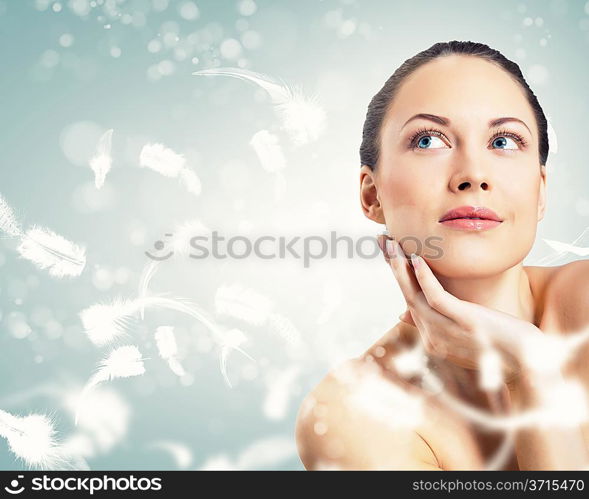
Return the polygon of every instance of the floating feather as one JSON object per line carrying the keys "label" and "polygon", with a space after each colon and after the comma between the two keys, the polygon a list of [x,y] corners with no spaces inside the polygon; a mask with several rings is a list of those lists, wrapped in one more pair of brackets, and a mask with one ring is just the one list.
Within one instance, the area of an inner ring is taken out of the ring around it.
{"label": "floating feather", "polygon": [[30,467],[34,467],[46,470],[66,469],[70,467],[67,459],[57,440],[53,422],[50,417],[40,414],[33,414],[23,417],[15,416],[0,409],[0,435],[6,439],[10,450]]}
{"label": "floating feather", "polygon": [[117,378],[123,378],[141,375],[145,373],[145,370],[141,354],[137,347],[132,345],[126,345],[114,349],[106,358],[102,360],[98,367],[98,371],[91,377],[83,389],[78,402],[75,417],[75,424],[77,425],[79,413],[85,397],[90,390],[100,383],[110,381]]}
{"label": "floating feather", "polygon": [[79,276],[82,272],[86,263],[85,248],[69,241],[49,229],[34,226],[23,235],[17,250],[22,257],[31,261],[40,269],[48,269],[50,275],[60,278],[66,276]]}
{"label": "floating feather", "polygon": [[207,69],[191,73],[195,75],[213,76],[223,75],[254,82],[267,92],[276,108],[284,128],[290,135],[295,145],[301,145],[316,140],[326,128],[326,113],[318,104],[315,98],[306,98],[299,89],[291,89],[284,81],[277,81],[270,76],[238,68],[224,67],[211,69]]}
{"label": "floating feather", "polygon": [[550,247],[559,252],[567,252],[572,253],[576,255],[584,257],[589,255],[589,247],[581,247],[576,245],[554,240],[543,239]]}
{"label": "floating feather", "polygon": [[267,321],[273,307],[273,303],[270,299],[254,290],[236,283],[229,285],[221,285],[217,290],[215,296],[215,308],[217,314],[226,315],[242,320],[251,325],[258,326],[264,325]]}
{"label": "floating feather", "polygon": [[186,160],[182,155],[175,152],[171,149],[159,143],[144,145],[140,153],[139,164],[143,167],[147,167],[167,177],[177,177],[186,164]]}
{"label": "floating feather", "polygon": [[183,367],[180,363],[177,357],[177,345],[172,326],[161,326],[156,329],[155,338],[158,351],[161,357],[168,362],[169,367],[177,376],[181,377],[185,375],[186,373]]}
{"label": "floating feather", "polygon": [[149,168],[165,176],[173,178],[179,178],[189,192],[196,195],[200,194],[201,190],[201,184],[200,180],[194,171],[188,168],[186,160],[183,155],[177,153],[171,149],[159,143],[150,143],[144,145],[140,153],[139,162],[140,166]]}
{"label": "floating feather", "polygon": [[22,229],[17,219],[13,209],[11,207],[0,194],[0,231],[5,233],[12,237],[17,237],[22,235]]}
{"label": "floating feather", "polygon": [[495,391],[503,386],[502,363],[500,355],[493,349],[485,349],[480,357],[479,375],[480,373],[479,385],[482,390]]}
{"label": "floating feather", "polygon": [[[95,304],[79,313],[87,334],[93,343],[99,346],[110,342],[127,332],[128,328],[128,320],[143,307],[156,307],[170,309],[190,316],[196,319],[206,327],[211,333],[213,338],[221,348],[220,365],[223,376],[228,385],[231,386],[226,373],[226,360],[228,353],[232,349],[238,351],[243,355],[254,362],[255,360],[235,343],[231,335],[227,335],[225,330],[219,326],[210,318],[206,312],[200,309],[195,305],[179,299],[159,295],[157,296],[147,296],[131,300],[116,300],[111,304]],[[175,369],[180,370],[176,364]]]}
{"label": "floating feather", "polygon": [[[138,292],[138,296],[140,299],[146,297],[148,294],[148,290],[151,280],[155,274],[158,269],[159,261],[153,259],[150,263],[145,266],[142,272],[140,279]],[[144,306],[141,306],[140,311],[141,319],[144,320]]]}
{"label": "floating feather", "polygon": [[117,298],[110,304],[95,304],[83,310],[79,314],[86,333],[91,342],[98,346],[103,346],[128,333],[129,327],[133,316],[137,310],[137,305],[136,301]]}
{"label": "floating feather", "polygon": [[271,133],[267,130],[260,130],[254,134],[250,142],[264,170],[271,173],[274,173],[283,169],[286,168],[286,160],[281,147],[279,143],[279,139],[276,135]]}
{"label": "floating feather", "polygon": [[110,170],[112,165],[111,149],[113,129],[109,129],[102,135],[98,141],[96,155],[91,158],[89,162],[91,168],[94,172],[95,176],[95,185],[97,189],[101,189],[103,185],[107,174]]}

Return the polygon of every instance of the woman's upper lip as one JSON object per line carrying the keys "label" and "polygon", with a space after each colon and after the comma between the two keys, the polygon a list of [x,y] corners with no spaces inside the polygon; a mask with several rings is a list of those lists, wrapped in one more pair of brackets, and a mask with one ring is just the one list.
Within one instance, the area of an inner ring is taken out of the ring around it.
{"label": "woman's upper lip", "polygon": [[439,221],[439,222],[459,218],[479,218],[501,222],[503,221],[492,209],[482,206],[474,206],[464,205],[466,206],[461,206],[451,209],[445,213]]}

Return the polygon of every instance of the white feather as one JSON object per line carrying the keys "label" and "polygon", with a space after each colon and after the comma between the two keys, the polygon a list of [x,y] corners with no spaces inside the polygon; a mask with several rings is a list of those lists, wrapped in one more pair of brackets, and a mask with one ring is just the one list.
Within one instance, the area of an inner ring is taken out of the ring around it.
{"label": "white feather", "polygon": [[177,177],[186,164],[186,160],[182,155],[177,153],[160,143],[150,143],[143,146],[141,151],[139,160],[140,166],[149,168],[167,177]]}
{"label": "white feather", "polygon": [[[142,272],[138,288],[138,296],[140,299],[148,296],[149,290],[149,285],[153,277],[158,269],[159,261],[153,259],[150,263],[145,266]],[[144,318],[144,308],[143,304],[140,308],[140,313],[142,321]]]}
{"label": "white feather", "polygon": [[97,346],[102,346],[110,343],[122,336],[128,333],[131,319],[139,308],[138,300],[124,300],[120,298],[116,298],[112,303],[106,304],[95,304],[81,311],[79,314],[86,333],[90,341]]}
{"label": "white feather", "polygon": [[22,235],[22,229],[17,219],[13,209],[11,207],[0,194],[0,231],[4,232],[10,236],[15,237]]}
{"label": "white feather", "polygon": [[109,129],[101,136],[98,142],[96,154],[90,159],[89,164],[95,175],[95,185],[97,189],[102,188],[107,174],[110,170],[112,165],[112,160],[111,153],[113,129]]}
{"label": "white feather", "polygon": [[279,143],[279,139],[276,135],[271,133],[267,130],[260,130],[254,134],[250,142],[263,168],[268,172],[273,173],[283,169],[286,167],[286,160],[281,147]]}
{"label": "white feather", "polygon": [[276,313],[271,313],[268,319],[268,323],[271,333],[278,335],[280,337],[291,346],[296,347],[302,344],[301,334],[294,324],[286,317]]}
{"label": "white feather", "polygon": [[194,171],[186,167],[179,172],[179,176],[186,189],[191,193],[195,195],[199,195],[201,193],[202,187],[200,179]]}
{"label": "white feather", "polygon": [[185,375],[186,373],[177,357],[178,351],[175,337],[172,326],[161,326],[156,329],[155,338],[158,351],[162,359],[166,360],[171,370],[177,375],[181,377]]}
{"label": "white feather", "polygon": [[23,460],[27,466],[45,470],[72,469],[66,453],[57,440],[54,424],[50,417],[40,414],[31,414],[23,417],[15,416],[0,409],[0,435],[6,439],[10,449],[18,458]]}
{"label": "white feather", "polygon": [[182,443],[170,441],[162,440],[160,441],[152,442],[148,447],[161,450],[169,453],[175,461],[178,468],[181,469],[187,469],[192,464],[193,458],[192,450]]}
{"label": "white feather", "polygon": [[137,347],[132,345],[125,345],[115,349],[105,358],[100,363],[97,371],[89,380],[83,389],[77,404],[77,408],[75,416],[75,424],[77,425],[79,413],[82,407],[85,397],[90,390],[98,384],[118,378],[123,378],[141,375],[145,373],[145,370],[141,354]]}
{"label": "white feather", "polygon": [[287,84],[282,81],[277,81],[269,76],[238,68],[224,67],[197,71],[191,74],[208,76],[223,75],[254,82],[267,92],[276,108],[285,129],[290,135],[295,145],[301,145],[316,140],[326,128],[326,113],[314,98],[306,98],[299,89],[291,90]]}
{"label": "white feather", "polygon": [[60,278],[66,276],[79,276],[82,272],[86,264],[85,247],[72,243],[49,229],[34,226],[23,235],[17,250],[22,257],[31,261],[40,269],[48,269],[50,275]]}
{"label": "white feather", "polygon": [[272,301],[267,297],[250,288],[246,288],[239,283],[228,285],[221,285],[217,290],[215,296],[215,306],[217,314],[230,316],[244,321],[251,325],[258,326],[265,324],[273,307]]}
{"label": "white feather", "polygon": [[589,256],[589,247],[585,247],[577,246],[574,244],[565,243],[560,241],[555,240],[543,239],[548,245],[556,251],[561,252],[567,252],[572,253],[579,256]]}

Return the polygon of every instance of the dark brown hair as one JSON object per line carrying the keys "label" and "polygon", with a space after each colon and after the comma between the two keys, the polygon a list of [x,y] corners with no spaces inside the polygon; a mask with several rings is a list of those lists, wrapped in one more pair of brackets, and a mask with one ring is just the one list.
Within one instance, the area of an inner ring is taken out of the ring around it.
{"label": "dark brown hair", "polygon": [[545,165],[548,157],[549,147],[546,118],[537,98],[526,82],[518,65],[505,57],[498,51],[484,44],[468,41],[454,41],[440,42],[406,60],[389,78],[381,89],[371,100],[369,104],[363,128],[363,135],[360,150],[360,157],[361,165],[367,165],[374,171],[378,163],[380,151],[380,134],[384,117],[400,86],[404,79],[424,64],[439,57],[456,54],[480,57],[501,67],[524,89],[528,101],[532,108],[536,118],[539,140],[539,156],[541,165]]}

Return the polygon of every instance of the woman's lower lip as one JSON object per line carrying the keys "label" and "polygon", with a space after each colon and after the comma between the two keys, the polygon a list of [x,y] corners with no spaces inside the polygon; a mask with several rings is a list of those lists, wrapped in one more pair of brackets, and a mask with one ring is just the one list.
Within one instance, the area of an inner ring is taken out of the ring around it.
{"label": "woman's lower lip", "polygon": [[452,228],[463,230],[473,230],[477,231],[486,230],[496,227],[502,223],[498,221],[482,219],[475,219],[459,218],[441,222],[442,224]]}

